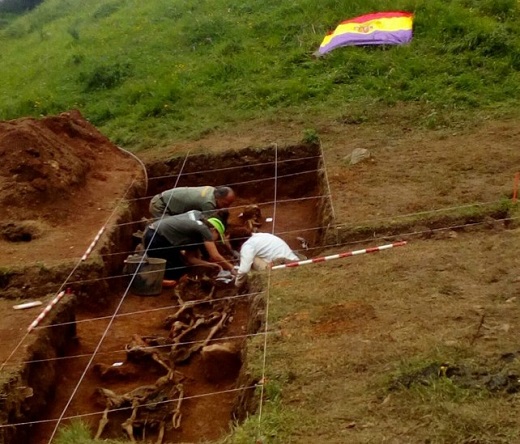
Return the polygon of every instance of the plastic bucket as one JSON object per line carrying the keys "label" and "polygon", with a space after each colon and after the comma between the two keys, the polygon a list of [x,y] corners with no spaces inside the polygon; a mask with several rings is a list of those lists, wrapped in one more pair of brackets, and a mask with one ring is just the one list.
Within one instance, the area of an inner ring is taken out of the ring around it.
{"label": "plastic bucket", "polygon": [[134,255],[135,256],[130,256],[124,261],[125,265],[125,273],[133,276],[130,288],[133,294],[142,295],[159,295],[162,290],[162,282],[164,278],[166,263],[165,259],[138,256]]}

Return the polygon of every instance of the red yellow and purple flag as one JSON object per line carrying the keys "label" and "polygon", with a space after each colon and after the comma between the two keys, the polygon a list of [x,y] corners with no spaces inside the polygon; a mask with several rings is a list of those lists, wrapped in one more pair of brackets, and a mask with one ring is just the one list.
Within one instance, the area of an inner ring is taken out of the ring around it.
{"label": "red yellow and purple flag", "polygon": [[344,46],[365,45],[398,45],[408,43],[412,38],[413,14],[399,11],[400,12],[380,12],[364,15],[341,22],[334,31],[329,33],[322,42],[318,51],[318,55],[322,55],[338,47]]}

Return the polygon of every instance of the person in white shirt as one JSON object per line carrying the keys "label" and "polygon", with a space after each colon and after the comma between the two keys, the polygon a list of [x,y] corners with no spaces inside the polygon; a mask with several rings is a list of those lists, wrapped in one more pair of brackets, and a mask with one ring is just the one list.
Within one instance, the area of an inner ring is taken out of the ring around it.
{"label": "person in white shirt", "polygon": [[[284,240],[270,233],[250,233],[246,230],[240,230],[234,234],[234,237],[231,242],[235,249],[240,251],[240,263],[235,282],[236,287],[243,288],[247,282],[248,272],[252,269],[256,271],[266,270],[273,262],[284,263],[298,261],[306,258],[293,251]],[[237,244],[242,246],[237,248]]]}

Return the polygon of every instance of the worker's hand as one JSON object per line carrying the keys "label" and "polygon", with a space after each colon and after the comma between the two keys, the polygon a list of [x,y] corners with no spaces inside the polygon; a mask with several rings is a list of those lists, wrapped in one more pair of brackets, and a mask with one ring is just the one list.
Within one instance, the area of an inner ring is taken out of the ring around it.
{"label": "worker's hand", "polygon": [[207,262],[206,261],[205,266],[213,272],[219,274],[223,269],[219,264],[211,262]]}
{"label": "worker's hand", "polygon": [[238,276],[235,280],[235,286],[237,289],[239,295],[242,294],[247,294],[249,291],[249,284],[248,280],[247,275],[243,275],[238,278]]}

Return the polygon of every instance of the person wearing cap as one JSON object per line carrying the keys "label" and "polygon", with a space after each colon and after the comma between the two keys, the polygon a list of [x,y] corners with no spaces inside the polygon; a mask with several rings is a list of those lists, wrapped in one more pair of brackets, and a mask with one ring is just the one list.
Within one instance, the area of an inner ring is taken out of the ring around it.
{"label": "person wearing cap", "polygon": [[[225,224],[217,217],[211,217],[206,219],[201,211],[193,210],[183,214],[165,217],[150,224],[145,231],[143,241],[146,253],[150,257],[161,258],[166,260],[165,280],[175,280],[187,273],[187,266],[209,266],[220,270],[224,269],[235,273],[233,265],[229,262],[219,253],[215,242],[219,240],[225,243]],[[201,258],[201,250],[203,246],[208,254],[209,262]]]}
{"label": "person wearing cap", "polygon": [[207,186],[200,186],[198,187],[182,187],[170,189],[154,196],[151,200],[149,206],[150,214],[155,218],[181,214],[191,210],[197,210],[203,212],[206,217],[212,216],[220,209],[229,207],[234,202],[236,197],[234,191],[230,187],[222,186],[217,187]]}

